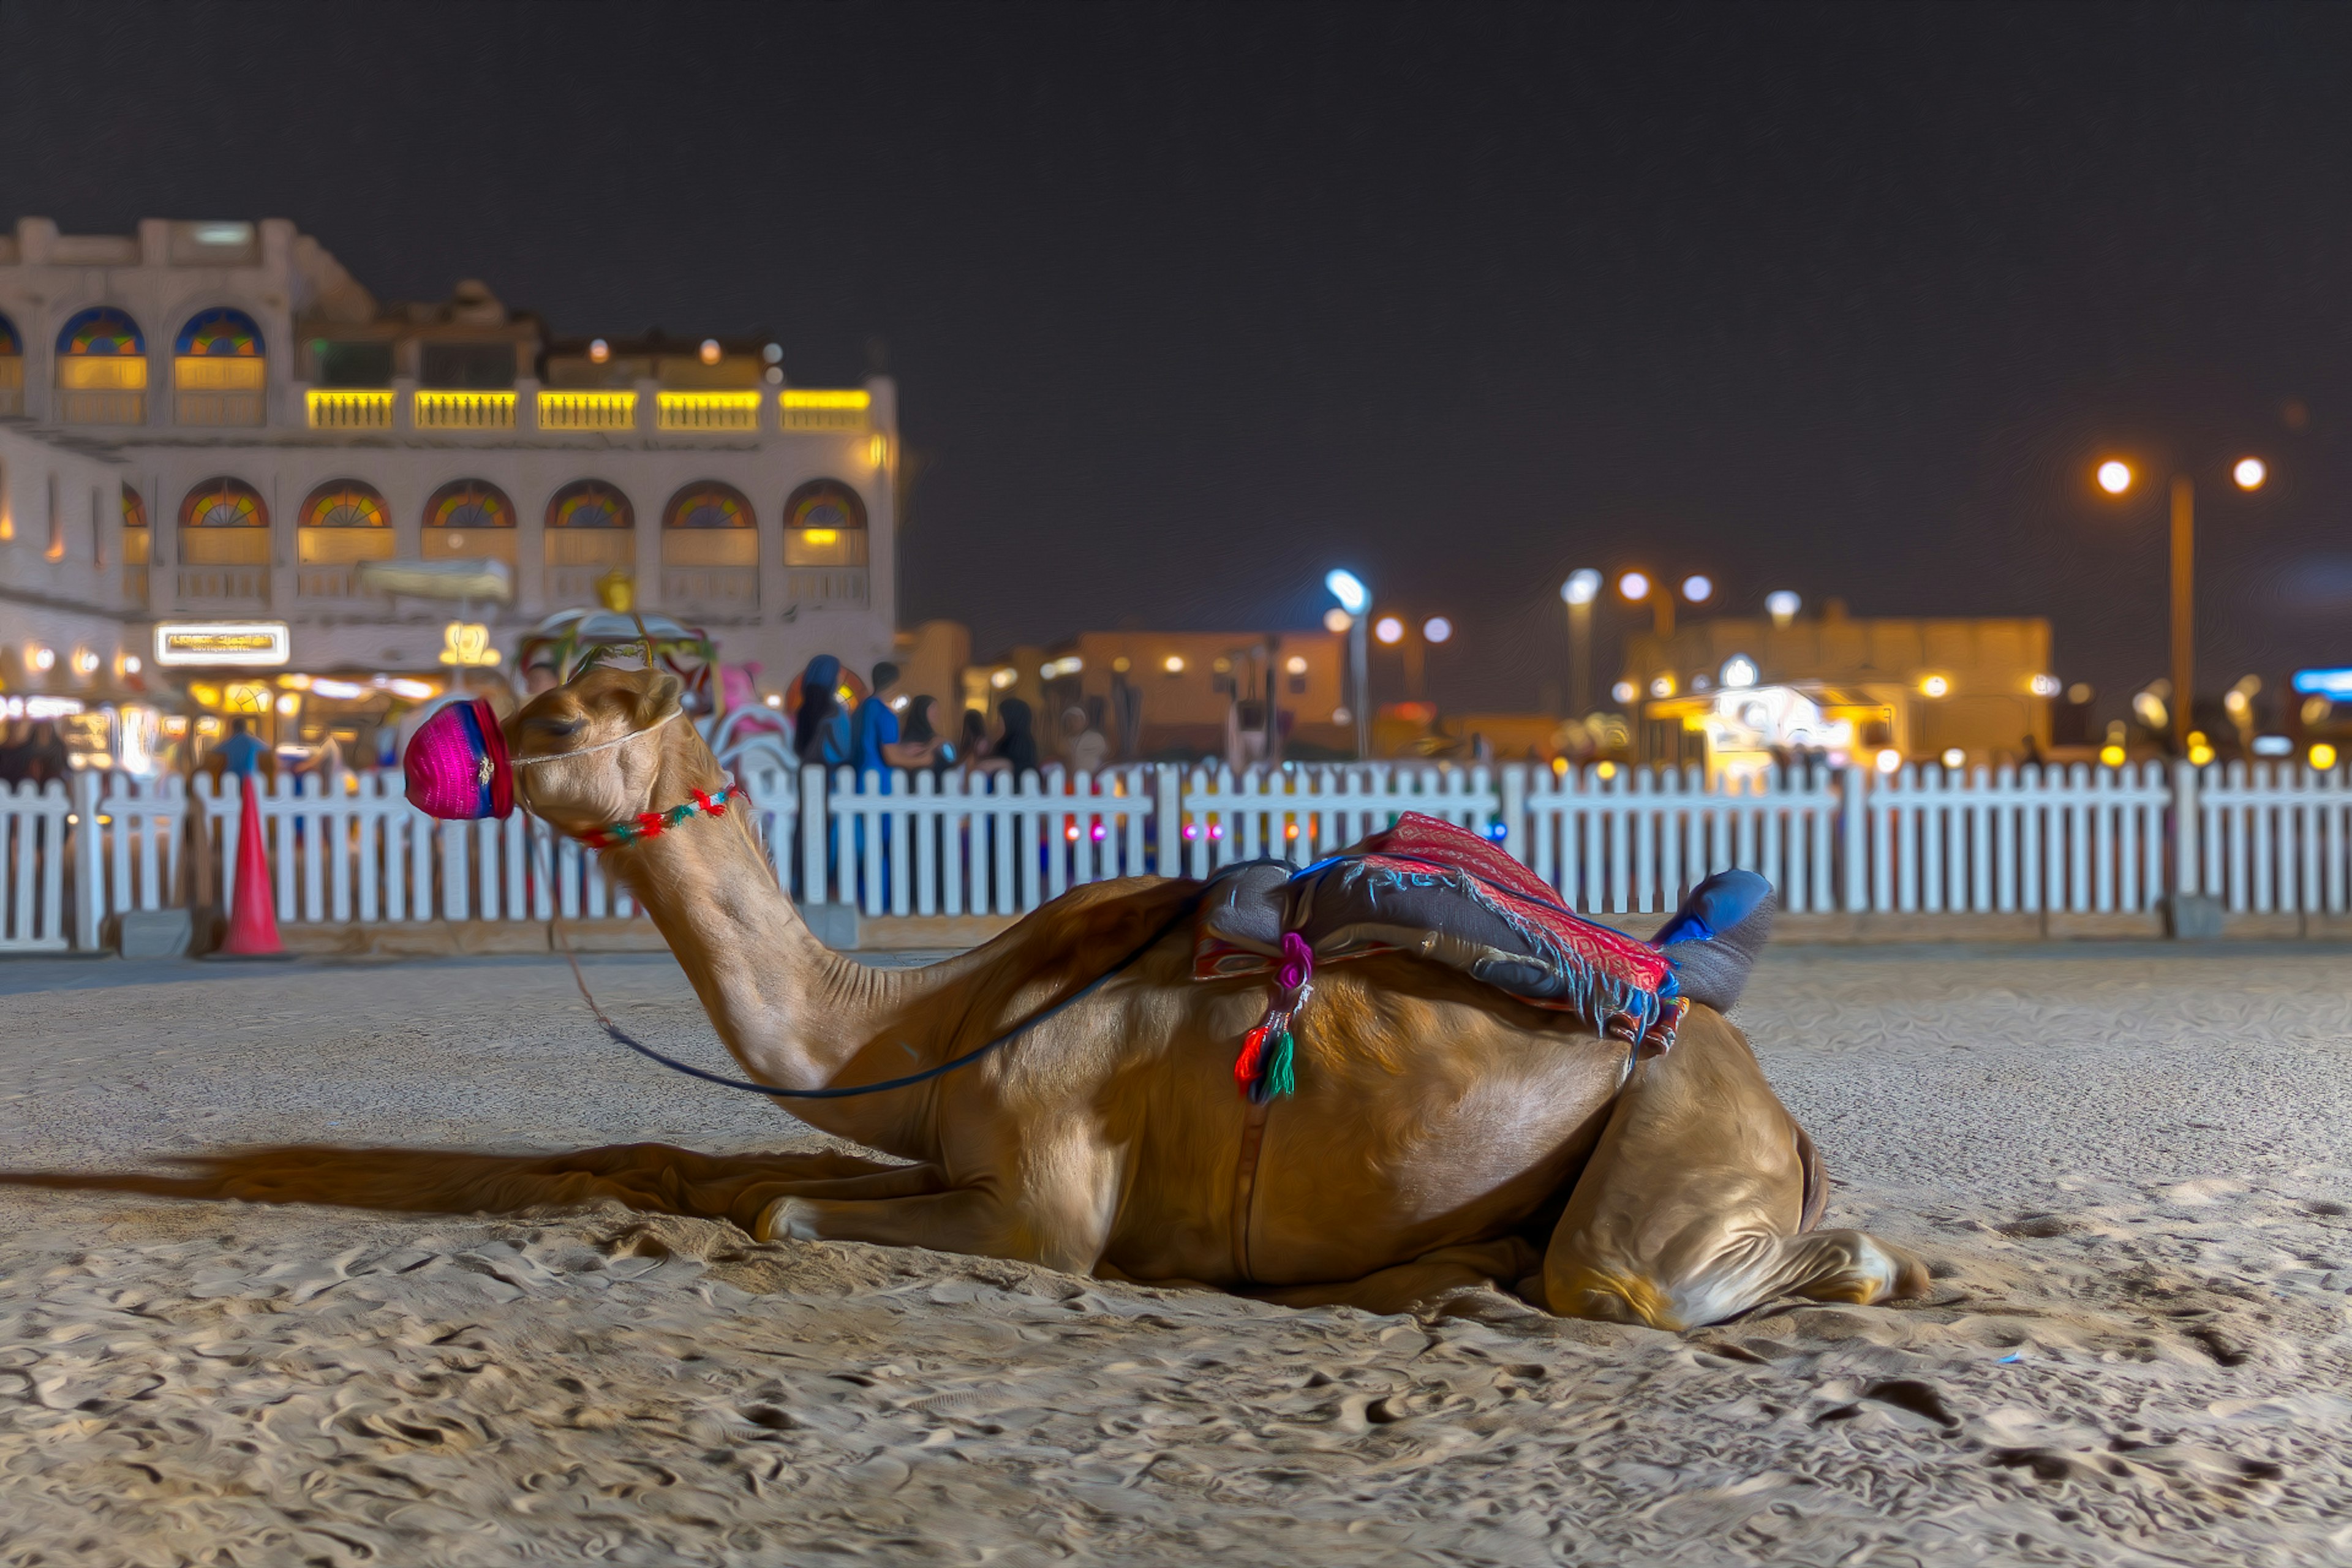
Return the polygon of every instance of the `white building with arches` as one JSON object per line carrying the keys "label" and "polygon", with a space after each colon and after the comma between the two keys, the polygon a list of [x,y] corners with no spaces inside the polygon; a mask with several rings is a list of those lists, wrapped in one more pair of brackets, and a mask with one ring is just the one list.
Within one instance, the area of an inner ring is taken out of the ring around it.
{"label": "white building with arches", "polygon": [[375,592],[367,562],[492,561],[507,568],[511,596],[468,610],[509,660],[521,633],[554,611],[594,604],[597,583],[618,572],[631,580],[636,607],[708,629],[729,662],[759,661],[777,686],[820,651],[858,667],[888,655],[895,619],[896,410],[891,383],[814,390],[788,384],[776,344],[721,339],[554,339],[474,282],[435,305],[382,305],[292,223],[142,221],[132,236],[63,236],[48,219],[23,218],[0,237],[0,689],[12,694],[97,691],[146,663],[159,622],[284,623],[292,670],[393,673],[439,668],[452,605]]}

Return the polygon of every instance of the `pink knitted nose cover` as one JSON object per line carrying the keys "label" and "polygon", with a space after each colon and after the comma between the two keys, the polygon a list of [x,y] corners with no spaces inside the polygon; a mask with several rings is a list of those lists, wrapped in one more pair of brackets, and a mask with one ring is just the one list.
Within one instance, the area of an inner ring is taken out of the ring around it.
{"label": "pink knitted nose cover", "polygon": [[411,740],[403,759],[408,801],[436,818],[461,820],[509,816],[513,809],[513,776],[504,740],[496,714],[487,700],[479,700],[448,704],[430,717]]}

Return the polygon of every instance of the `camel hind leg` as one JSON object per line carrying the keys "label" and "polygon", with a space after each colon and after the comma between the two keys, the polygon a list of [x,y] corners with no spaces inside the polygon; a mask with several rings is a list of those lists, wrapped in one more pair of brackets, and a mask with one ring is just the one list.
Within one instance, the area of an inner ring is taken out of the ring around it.
{"label": "camel hind leg", "polygon": [[1549,1242],[1542,1274],[1545,1299],[1557,1314],[1680,1329],[1717,1321],[1783,1295],[1864,1304],[1926,1292],[1927,1276],[1916,1260],[1866,1234],[1847,1230],[1805,1233],[1826,1199],[1817,1155],[1769,1086],[1744,1037],[1711,1009],[1693,1009],[1672,1051],[1639,1064]]}

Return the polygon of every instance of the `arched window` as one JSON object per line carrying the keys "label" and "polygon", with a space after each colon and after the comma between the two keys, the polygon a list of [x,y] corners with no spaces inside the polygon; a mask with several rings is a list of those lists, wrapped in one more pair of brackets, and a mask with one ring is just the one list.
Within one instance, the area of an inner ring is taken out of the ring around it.
{"label": "arched window", "polygon": [[786,565],[867,565],[867,521],[865,505],[856,491],[839,481],[824,478],[801,485],[787,498],[784,510],[784,546]]}
{"label": "arched window", "polygon": [[675,605],[749,605],[757,604],[760,548],[754,516],[749,500],[734,488],[714,481],[699,481],[680,489],[665,508],[662,541],[664,603]]}
{"label": "arched window", "polygon": [[225,307],[209,309],[189,319],[175,341],[173,373],[175,421],[182,424],[248,426],[262,424],[266,370],[261,334],[250,317],[241,311]]}
{"label": "arched window", "polygon": [[424,517],[423,555],[425,559],[492,558],[515,564],[517,515],[508,497],[497,487],[478,479],[461,479],[440,487],[427,502]]}
{"label": "arched window", "polygon": [[126,595],[138,604],[146,602],[148,591],[147,568],[152,560],[152,538],[148,510],[143,497],[127,482],[121,485],[123,579]]}
{"label": "arched window", "polygon": [[548,592],[552,599],[587,604],[593,599],[595,580],[612,571],[633,571],[635,559],[633,507],[617,488],[599,479],[582,479],[562,488],[549,501],[545,516],[544,561],[549,569]]}
{"label": "arched window", "polygon": [[58,339],[57,384],[59,393],[59,416],[64,422],[93,424],[143,424],[146,416],[147,365],[143,335],[129,315],[112,307],[96,307],[81,310],[68,321]]}
{"label": "arched window", "polygon": [[22,341],[14,325],[5,314],[0,314],[0,416],[21,416],[24,412],[24,367]]}
{"label": "arched window", "polygon": [[389,511],[380,492],[356,479],[331,480],[313,490],[300,510],[298,531],[298,563],[304,565],[343,565],[362,561],[389,558],[394,552]]}
{"label": "arched window", "polygon": [[269,521],[267,505],[254,488],[230,477],[216,477],[189,490],[179,508],[180,562],[191,566],[267,566],[269,560]]}

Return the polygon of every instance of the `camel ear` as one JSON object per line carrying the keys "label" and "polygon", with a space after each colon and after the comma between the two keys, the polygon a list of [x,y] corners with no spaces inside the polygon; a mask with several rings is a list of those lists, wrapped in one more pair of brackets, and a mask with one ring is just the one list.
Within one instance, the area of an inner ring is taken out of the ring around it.
{"label": "camel ear", "polygon": [[636,704],[635,723],[641,728],[658,722],[678,710],[683,686],[677,678],[666,672],[655,674],[639,694]]}

